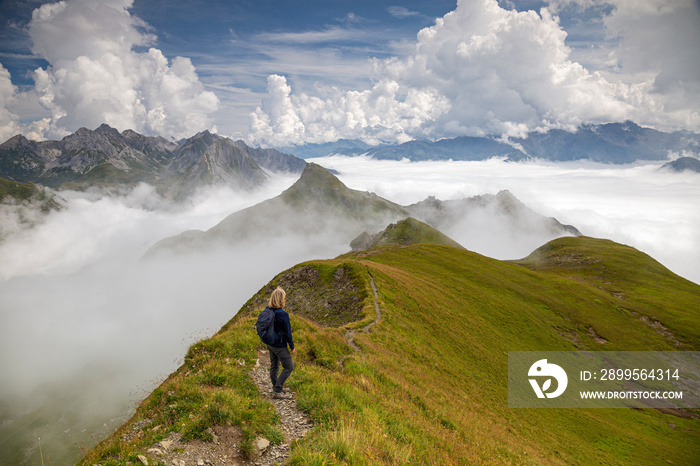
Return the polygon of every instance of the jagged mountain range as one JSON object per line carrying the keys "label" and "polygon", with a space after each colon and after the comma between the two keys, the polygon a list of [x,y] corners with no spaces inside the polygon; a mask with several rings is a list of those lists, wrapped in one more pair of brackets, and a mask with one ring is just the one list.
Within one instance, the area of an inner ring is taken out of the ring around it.
{"label": "jagged mountain range", "polygon": [[[362,233],[368,238],[388,225],[411,216],[447,234],[455,229],[486,230],[493,227],[539,236],[543,241],[562,236],[581,236],[580,232],[573,226],[563,225],[555,219],[537,214],[518,200],[509,191],[502,191],[495,195],[487,195],[452,201],[441,201],[431,197],[419,203],[408,206],[401,206],[372,193],[350,189],[327,170],[315,163],[308,163],[299,180],[279,196],[232,214],[208,231],[192,230],[161,240],[147,251],[146,258],[169,252],[186,253],[210,249],[220,245],[239,245],[249,241],[264,242],[281,238],[298,237],[307,242],[323,237],[335,239],[348,246]],[[502,220],[497,224],[483,219],[497,216]],[[481,231],[482,235],[494,235],[498,232]]]}
{"label": "jagged mountain range", "polygon": [[266,171],[302,172],[305,161],[272,149],[253,149],[241,141],[236,141],[205,131],[176,144],[161,137],[148,137],[127,129],[121,132],[104,124],[93,131],[83,128],[59,141],[31,141],[19,134],[0,145],[0,177],[23,183],[29,182],[55,188],[84,188],[95,185],[109,186],[132,185],[143,182],[156,186],[162,194],[176,199],[185,197],[198,187],[214,184],[225,184],[236,188],[249,189],[269,179]]}
{"label": "jagged mountain range", "polygon": [[599,125],[583,125],[575,132],[552,130],[546,133],[533,132],[522,138],[511,138],[508,143],[492,137],[460,137],[435,141],[411,141],[398,145],[387,145],[371,146],[361,141],[341,140],[332,143],[279,147],[281,151],[305,158],[317,157],[335,154],[350,156],[367,155],[377,159],[400,160],[404,158],[414,161],[429,160],[484,160],[495,156],[511,161],[538,159],[557,161],[590,160],[598,162],[620,164],[633,162],[637,160],[666,160],[670,153],[700,153],[700,135],[684,131],[667,133],[640,126],[630,121],[622,123],[614,123]]}
{"label": "jagged mountain range", "polygon": [[[165,196],[182,199],[199,187],[214,184],[224,184],[237,188],[248,189],[265,181],[268,177],[266,171],[302,172],[306,163],[300,159],[336,154],[351,156],[364,154],[378,159],[441,160],[483,160],[494,157],[515,161],[536,158],[556,161],[587,160],[609,163],[627,163],[639,160],[665,160],[672,154],[700,154],[700,135],[685,131],[665,133],[628,122],[600,125],[583,125],[575,132],[552,130],[547,133],[531,133],[525,138],[514,138],[507,142],[487,137],[460,137],[431,142],[415,140],[398,145],[371,146],[361,141],[340,140],[333,143],[283,147],[276,149],[251,148],[240,140],[236,141],[205,131],[178,142],[169,141],[161,137],[144,136],[131,130],[120,132],[104,124],[94,130],[82,128],[59,141],[32,141],[19,134],[0,145],[0,178],[19,183],[34,183],[53,188],[83,189],[92,186],[110,186],[133,185],[144,182],[154,185]],[[694,158],[685,156],[684,161],[696,162]]]}

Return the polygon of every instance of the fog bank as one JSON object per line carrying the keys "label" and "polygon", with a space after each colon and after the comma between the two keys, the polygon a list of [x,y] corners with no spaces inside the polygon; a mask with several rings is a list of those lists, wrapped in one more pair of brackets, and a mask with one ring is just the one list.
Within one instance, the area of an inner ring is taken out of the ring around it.
{"label": "fog bank", "polygon": [[[158,196],[151,187],[145,185],[114,195],[98,191],[60,193],[65,209],[47,215],[32,227],[18,221],[27,207],[7,205],[0,206],[6,236],[0,246],[0,344],[0,403],[0,457],[15,465],[26,458],[21,450],[36,454],[36,439],[41,437],[45,455],[52,454],[54,464],[73,464],[81,455],[76,443],[90,446],[123,421],[125,413],[178,365],[190,344],[215,332],[238,311],[243,303],[278,272],[316,254],[326,257],[344,252],[344,248],[313,248],[292,239],[263,247],[252,245],[206,254],[141,261],[142,254],[158,240],[187,229],[209,229],[231,213],[277,195],[296,181],[297,176],[276,177],[273,183],[254,193],[238,193],[222,188],[203,191],[185,204],[174,204]],[[331,244],[330,239],[322,238],[322,244]]]}
{"label": "fog bank", "polygon": [[[339,172],[338,178],[351,188],[372,191],[399,204],[406,205],[420,201],[431,195],[443,200],[463,198],[507,189],[526,205],[541,214],[557,218],[560,222],[577,227],[584,235],[609,239],[632,246],[650,255],[674,272],[700,284],[700,212],[697,207],[700,201],[700,175],[692,172],[676,173],[658,169],[664,162],[643,163],[619,166],[585,162],[558,163],[541,161],[510,163],[499,160],[454,162],[434,161],[420,162],[376,160],[365,157],[330,156],[308,160]],[[510,232],[503,229],[499,219],[493,218],[489,230],[480,232],[469,228],[458,228],[445,232],[467,248],[497,259],[517,259],[525,256],[538,246],[536,238],[529,238],[526,232]]]}
{"label": "fog bank", "polygon": [[[202,191],[186,204],[175,204],[160,197],[147,185],[108,195],[100,191],[59,193],[66,207],[41,219],[22,206],[0,206],[0,339],[0,457],[5,459],[8,451],[38,454],[34,441],[41,436],[44,455],[52,453],[55,464],[75,462],[81,455],[75,443],[91,446],[122,422],[129,409],[179,365],[190,343],[215,333],[260,288],[281,271],[304,260],[334,257],[349,250],[349,245],[331,236],[305,238],[288,236],[265,244],[248,243],[203,254],[159,257],[155,260],[139,261],[145,251],[157,241],[189,229],[209,229],[231,213],[277,195],[296,181],[296,176],[279,177],[263,189],[246,195],[221,188]],[[324,157],[312,161],[338,171],[340,180],[352,189],[367,190],[405,206],[432,195],[448,201],[507,189],[534,211],[573,225],[587,235],[615,240],[646,252],[677,273],[699,283],[700,237],[700,175],[657,172],[658,164],[623,166],[574,163],[439,162],[378,161],[362,157]],[[521,231],[509,231],[504,220],[481,211],[445,232],[467,248],[498,259],[523,258],[547,239]],[[24,218],[41,222],[28,228]]]}

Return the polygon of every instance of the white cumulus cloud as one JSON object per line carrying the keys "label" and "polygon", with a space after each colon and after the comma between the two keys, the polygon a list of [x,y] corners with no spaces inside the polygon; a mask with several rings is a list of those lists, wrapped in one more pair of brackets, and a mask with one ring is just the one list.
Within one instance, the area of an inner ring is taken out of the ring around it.
{"label": "white cumulus cloud", "polygon": [[372,89],[361,91],[343,91],[336,88],[319,89],[319,95],[313,96],[303,93],[294,95],[284,76],[272,75],[268,77],[268,97],[251,116],[251,138],[255,142],[273,145],[316,143],[334,141],[340,138],[352,139],[361,138],[375,143],[388,139],[404,142],[413,138],[417,134],[426,132],[425,128],[441,114],[449,110],[450,104],[443,96],[431,89],[409,89],[404,93],[396,80],[384,79],[375,84]]}
{"label": "white cumulus cloud", "polygon": [[700,56],[698,49],[700,42],[700,4],[692,0],[646,0],[642,2],[627,0],[613,0],[614,9],[604,20],[608,36],[619,39],[619,46],[611,51],[618,60],[621,77],[638,77],[637,81],[647,92],[642,105],[637,106],[637,119],[662,129],[683,128],[695,131],[700,130]]}
{"label": "white cumulus cloud", "polygon": [[[359,90],[323,89],[318,95],[296,94],[285,80],[283,93],[277,84],[279,77],[268,83],[268,99],[252,114],[251,139],[257,142],[273,144],[334,141],[339,138],[357,137],[370,142],[379,140],[398,141],[421,137],[438,138],[466,135],[492,135],[521,136],[530,131],[545,131],[552,128],[573,129],[583,123],[602,123],[629,119],[661,129],[700,129],[697,100],[700,93],[697,50],[692,39],[700,29],[689,25],[696,18],[691,14],[681,21],[679,15],[689,13],[690,1],[654,0],[641,9],[634,1],[614,0],[614,8],[603,18],[609,35],[619,47],[609,53],[620,64],[618,72],[590,69],[573,60],[565,31],[558,17],[545,7],[538,12],[502,8],[496,0],[463,0],[449,13],[418,33],[413,52],[405,56],[375,61],[374,89]],[[603,3],[597,0],[575,1],[552,1],[552,10],[557,11],[574,2],[584,8]],[[687,44],[680,54],[672,53],[671,46],[676,38]],[[673,24],[681,25],[680,37],[673,38]],[[646,56],[659,58],[652,65],[645,62]],[[295,121],[290,127],[288,118],[278,118],[281,113]]]}
{"label": "white cumulus cloud", "polygon": [[34,53],[46,59],[50,66],[34,71],[35,89],[41,104],[52,113],[44,136],[57,137],[73,131],[82,126],[93,128],[106,123],[121,130],[130,129],[149,134],[160,134],[165,136],[184,137],[212,126],[209,115],[218,108],[218,100],[214,93],[205,90],[189,58],[177,57],[170,62],[159,49],[151,48],[146,51],[137,50],[154,44],[156,38],[148,32],[148,25],[128,12],[134,0],[67,0],[42,6],[34,11],[29,28]]}
{"label": "white cumulus cloud", "polygon": [[17,89],[12,83],[9,71],[0,64],[0,140],[5,141],[19,132],[18,116],[7,107],[16,99]]}

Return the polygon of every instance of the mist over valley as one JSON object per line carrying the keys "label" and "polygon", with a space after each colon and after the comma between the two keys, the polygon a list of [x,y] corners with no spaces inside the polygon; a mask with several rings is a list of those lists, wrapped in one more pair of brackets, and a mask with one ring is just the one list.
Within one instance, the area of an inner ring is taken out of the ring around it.
{"label": "mist over valley", "polygon": [[[696,410],[670,413],[653,410],[516,410],[506,403],[506,354],[512,350],[697,351],[700,285],[700,61],[700,4],[691,0],[656,0],[642,6],[628,0],[452,0],[388,2],[261,2],[257,1],[151,2],[140,0],[32,0],[0,3],[0,464],[110,464],[178,462],[148,449],[172,435],[202,440],[207,453],[219,447],[210,428],[229,428],[226,463],[254,457],[258,435],[273,443],[265,462],[285,447],[281,460],[299,464],[337,462],[377,464],[588,463],[592,457],[609,464],[695,463],[700,454]],[[254,387],[258,339],[250,330],[258,308],[280,283],[287,288],[298,350],[289,387],[315,426],[310,435],[290,443],[270,401]]]}
{"label": "mist over valley", "polygon": [[[0,382],[3,401],[3,430],[26,429],[49,444],[89,443],[120,423],[136,401],[174,368],[191,343],[216,331],[263,285],[282,270],[305,260],[331,258],[350,250],[350,241],[363,230],[376,233],[389,223],[407,215],[401,209],[427,202],[468,203],[469,209],[454,208],[442,231],[468,249],[497,259],[519,259],[565,231],[544,231],[537,222],[514,221],[496,200],[521,203],[536,219],[553,217],[589,236],[612,238],[646,251],[676,272],[698,282],[694,265],[700,252],[695,241],[700,219],[688,199],[700,198],[695,174],[657,174],[658,164],[615,167],[594,164],[510,163],[498,159],[476,162],[435,162],[379,161],[370,158],[333,156],[309,160],[337,172],[337,178],[321,169],[313,172],[331,183],[329,191],[347,190],[374,202],[384,197],[389,214],[350,228],[339,219],[351,220],[341,206],[330,203],[309,183],[294,212],[288,205],[262,213],[254,209],[271,204],[298,181],[298,175],[275,175],[257,191],[243,192],[220,187],[201,190],[183,204],[166,199],[145,183],[116,193],[97,189],[58,192],[63,208],[41,215],[32,227],[15,226],[0,244],[1,308],[0,370],[9,375]],[[167,238],[189,230],[217,232],[224,229],[234,241],[212,241],[207,247],[190,249],[184,254],[157,254],[142,260],[147,251]],[[3,219],[16,218],[18,205],[2,205]],[[35,415],[51,429],[23,427]],[[306,196],[317,196],[325,206],[314,206]],[[57,403],[68,408],[72,416],[55,408]]]}

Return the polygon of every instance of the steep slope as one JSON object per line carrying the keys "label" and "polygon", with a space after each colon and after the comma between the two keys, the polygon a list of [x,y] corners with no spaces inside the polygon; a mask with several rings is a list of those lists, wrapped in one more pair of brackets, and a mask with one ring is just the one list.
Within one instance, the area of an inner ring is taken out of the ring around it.
{"label": "steep slope", "polygon": [[405,245],[425,243],[445,245],[462,249],[465,249],[455,241],[434,228],[411,217],[409,217],[394,224],[390,224],[385,230],[375,235],[364,232],[352,241],[350,245],[353,251],[358,251],[376,248],[391,245]]}
{"label": "steep slope", "polygon": [[60,209],[60,205],[56,201],[53,195],[49,194],[43,189],[31,183],[20,183],[0,178],[0,203],[12,203],[35,202],[39,204],[41,211],[45,213],[51,210],[56,210]]}
{"label": "steep slope", "polygon": [[261,168],[275,172],[279,172],[302,173],[306,165],[305,161],[288,153],[284,153],[274,149],[266,148],[250,148],[242,139],[231,143],[238,148],[244,153],[253,159]]}
{"label": "steep slope", "polygon": [[[131,420],[84,458],[81,464],[115,464],[141,454],[157,461],[149,446],[180,431],[185,439],[206,438],[212,425],[229,425],[241,432],[240,450],[249,457],[255,457],[254,440],[258,436],[271,438],[278,423],[272,405],[253,385],[249,374],[255,364],[259,340],[251,328],[269,290],[281,284],[288,292],[296,345],[295,371],[287,383],[295,393],[297,407],[308,413],[316,427],[309,435],[291,445],[290,464],[381,464],[589,464],[592,460],[600,464],[694,464],[700,456],[700,427],[692,412],[679,417],[649,409],[513,409],[508,407],[508,351],[545,350],[699,350],[700,321],[695,308],[686,304],[700,302],[700,287],[674,275],[639,251],[607,241],[581,237],[555,240],[521,264],[494,260],[458,248],[429,244],[380,247],[371,254],[353,252],[333,260],[308,262],[279,274],[214,336],[192,346],[183,365],[143,402]],[[325,322],[345,287],[344,319]],[[366,332],[360,329],[376,319],[374,286],[381,315],[378,323]],[[658,319],[667,331],[659,334],[642,317]],[[325,305],[327,311],[317,323],[308,312]],[[354,351],[345,334],[354,329]],[[317,278],[310,282],[307,278],[313,268]]]}
{"label": "steep slope", "polygon": [[182,198],[193,192],[196,188],[207,185],[227,185],[239,189],[248,189],[266,181],[268,177],[255,160],[226,138],[222,138],[207,131],[197,134],[176,148],[173,154],[174,158],[168,168],[168,172],[175,176],[175,180],[169,188],[175,198]]}
{"label": "steep slope", "polygon": [[239,244],[254,240],[258,242],[293,237],[308,241],[319,241],[332,237],[346,244],[364,230],[376,231],[391,222],[407,216],[406,211],[400,206],[370,193],[350,189],[324,168],[311,163],[306,166],[299,180],[280,195],[251,207],[232,214],[208,231],[187,231],[171,238],[163,239],[146,252],[147,257],[166,252],[189,252],[214,248],[223,244]]}
{"label": "steep slope", "polygon": [[[515,262],[532,270],[576,281],[604,292],[617,300],[616,311],[642,323],[661,336],[672,346],[682,349],[684,341],[697,346],[700,341],[698,302],[693,290],[697,290],[698,285],[674,274],[651,257],[631,247],[604,240],[581,237],[577,238],[561,238],[539,248],[526,258]],[[616,328],[612,326],[606,331],[611,334],[627,332],[627,328]]]}
{"label": "steep slope", "polygon": [[3,221],[0,222],[0,242],[4,241],[8,236],[25,228],[33,226],[41,222],[44,215],[63,208],[56,196],[44,189],[32,183],[20,183],[0,178],[0,207],[2,207],[2,215]]}

